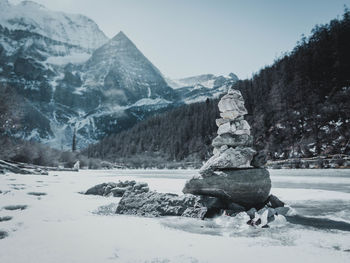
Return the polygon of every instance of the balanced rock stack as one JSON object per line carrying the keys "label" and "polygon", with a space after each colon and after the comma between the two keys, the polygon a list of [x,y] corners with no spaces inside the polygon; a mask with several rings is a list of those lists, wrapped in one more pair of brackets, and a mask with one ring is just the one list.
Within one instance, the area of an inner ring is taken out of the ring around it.
{"label": "balanced rock stack", "polygon": [[254,207],[262,207],[270,195],[271,183],[269,172],[263,167],[266,162],[264,154],[253,149],[253,139],[250,133],[250,127],[248,123],[244,118],[247,113],[242,95],[239,90],[230,89],[226,95],[222,97],[218,105],[221,118],[217,119],[216,123],[218,127],[218,136],[212,140],[212,144],[214,147],[213,155],[203,166],[200,170],[200,176],[192,179],[186,183],[183,192],[198,195],[217,197],[224,201],[235,203],[248,209]]}

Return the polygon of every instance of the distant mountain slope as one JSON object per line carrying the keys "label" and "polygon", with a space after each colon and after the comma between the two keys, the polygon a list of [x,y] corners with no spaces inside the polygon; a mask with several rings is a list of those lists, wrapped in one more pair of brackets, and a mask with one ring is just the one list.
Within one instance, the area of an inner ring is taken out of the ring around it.
{"label": "distant mountain slope", "polygon": [[[350,12],[346,10],[342,19],[338,20],[332,20],[330,24],[316,27],[308,39],[303,39],[293,51],[281,58],[272,65],[264,68],[251,79],[236,82],[235,88],[241,90],[245,100],[245,105],[249,113],[246,117],[252,128],[255,146],[259,149],[266,151],[270,160],[326,155],[343,154],[350,155]],[[91,145],[84,153],[92,157],[103,158],[113,161],[124,162],[130,166],[138,167],[171,166],[171,161],[186,166],[191,165],[200,166],[201,162],[209,156],[211,152],[210,141],[216,134],[215,120],[218,116],[217,105],[217,100],[185,106],[152,118],[144,122],[138,124],[130,130],[106,138],[96,145]]]}
{"label": "distant mountain slope", "polygon": [[0,0],[0,24],[10,30],[21,30],[39,34],[48,38],[73,45],[76,45],[89,50],[93,50],[106,43],[108,39],[94,21],[82,15],[69,14],[61,12],[52,11],[37,3],[30,1],[22,1],[17,5],[13,5],[8,2],[8,0]]}
{"label": "distant mountain slope", "polygon": [[207,88],[211,89],[217,86],[218,86],[224,82],[228,79],[230,79],[233,81],[238,81],[238,77],[233,73],[231,73],[227,76],[217,76],[213,74],[203,74],[201,75],[188,77],[179,79],[171,80],[172,85],[170,84],[173,88],[177,88],[193,86],[200,85]]}
{"label": "distant mountain slope", "polygon": [[227,76],[218,76],[211,74],[206,74],[179,79],[171,80],[173,79],[166,79],[167,83],[173,88],[174,88],[179,96],[183,102],[187,104],[204,101],[208,98],[216,98],[227,91],[229,87],[230,87],[238,81],[238,77],[233,73],[231,73]]}

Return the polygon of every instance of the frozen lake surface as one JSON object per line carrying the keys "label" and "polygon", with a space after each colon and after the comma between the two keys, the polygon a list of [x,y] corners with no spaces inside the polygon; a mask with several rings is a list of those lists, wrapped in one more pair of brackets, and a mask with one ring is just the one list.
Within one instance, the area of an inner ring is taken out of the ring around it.
{"label": "frozen lake surface", "polygon": [[0,263],[56,263],[147,262],[152,263],[185,262],[307,262],[350,262],[350,170],[270,170],[273,185],[272,192],[294,209],[295,215],[287,220],[274,221],[269,229],[259,229],[248,226],[243,219],[222,216],[212,220],[201,220],[175,217],[159,218],[143,218],[113,214],[120,198],[95,196],[86,196],[79,193],[99,183],[122,180],[132,180],[147,182],[152,190],[180,194],[185,182],[198,172],[194,170],[129,170],[95,171],[90,170],[77,172],[50,172],[49,176],[39,175],[18,175],[12,174],[0,175]]}

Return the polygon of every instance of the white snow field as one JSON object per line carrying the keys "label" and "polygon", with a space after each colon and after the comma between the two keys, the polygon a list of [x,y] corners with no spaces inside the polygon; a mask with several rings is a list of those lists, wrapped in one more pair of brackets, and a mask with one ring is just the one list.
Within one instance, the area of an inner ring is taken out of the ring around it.
{"label": "white snow field", "polygon": [[268,229],[254,228],[247,225],[245,217],[235,218],[223,216],[210,220],[202,220],[175,217],[159,218],[144,218],[114,214],[115,208],[120,198],[83,195],[79,193],[99,183],[113,181],[134,179],[147,182],[153,191],[180,193],[186,180],[197,174],[195,170],[120,170],[99,171],[87,170],[78,172],[50,172],[48,176],[42,175],[18,175],[12,174],[0,175],[0,263],[58,263],[147,262],[151,263],[212,262],[284,262],[318,262],[350,262],[350,170],[270,170],[273,183],[272,193],[293,207],[297,215],[302,215],[308,217],[294,223],[286,222],[283,217],[273,222]]}

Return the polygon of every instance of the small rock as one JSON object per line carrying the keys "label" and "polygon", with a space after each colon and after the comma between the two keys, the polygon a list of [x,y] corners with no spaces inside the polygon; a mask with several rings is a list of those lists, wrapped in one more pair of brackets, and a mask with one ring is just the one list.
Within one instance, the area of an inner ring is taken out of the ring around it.
{"label": "small rock", "polygon": [[8,205],[10,206],[5,206],[4,209],[7,210],[13,211],[14,210],[25,210],[27,207],[27,205]]}
{"label": "small rock", "polygon": [[0,230],[0,239],[3,239],[8,236],[8,233],[5,231]]}
{"label": "small rock", "polygon": [[236,128],[235,124],[228,122],[226,123],[222,124],[224,125],[219,126],[217,133],[219,135],[229,133],[235,133],[236,129]]}
{"label": "small rock", "polygon": [[260,225],[262,221],[261,218],[258,218],[257,221],[254,222],[253,220],[253,225],[257,225],[256,226]]}
{"label": "small rock", "polygon": [[122,197],[123,195],[127,190],[125,187],[114,187],[116,188],[112,188],[110,191],[114,197]]}
{"label": "small rock", "polygon": [[222,153],[223,152],[228,149],[228,146],[226,145],[224,145],[219,148],[214,147],[213,153],[214,155],[218,155]]}
{"label": "small rock", "polygon": [[104,195],[105,191],[105,188],[109,185],[106,183],[101,183],[103,184],[99,184],[89,189],[84,193],[87,195]]}
{"label": "small rock", "polygon": [[250,135],[250,126],[247,121],[243,119],[244,120],[236,120],[234,123],[236,132],[235,130],[236,135],[237,134],[246,134]]}
{"label": "small rock", "polygon": [[238,135],[232,134],[223,134],[214,138],[212,142],[212,146],[215,147],[219,148],[224,145],[234,147],[242,146],[241,147],[245,146],[249,147],[252,146],[253,142],[252,136],[245,134]]}
{"label": "small rock", "polygon": [[80,167],[80,161],[79,160],[74,164],[73,168],[74,170],[79,171]]}
{"label": "small rock", "polygon": [[284,207],[285,204],[275,196],[274,195],[270,195],[268,199],[267,200],[267,204],[266,202],[267,206],[274,208],[283,207]]}
{"label": "small rock", "polygon": [[289,207],[285,206],[283,207],[279,207],[275,208],[275,210],[278,215],[282,215],[285,216],[289,213],[290,209]]}
{"label": "small rock", "polygon": [[1,217],[0,215],[0,222],[8,221],[12,219],[12,217],[10,216],[5,216]]}
{"label": "small rock", "polygon": [[240,112],[236,111],[224,111],[226,112],[222,112],[220,113],[220,117],[222,117],[224,119],[230,120],[234,120],[238,117],[242,115],[240,115]]}
{"label": "small rock", "polygon": [[230,120],[228,119],[218,118],[220,119],[216,119],[216,125],[219,127],[224,124],[228,122],[230,122]]}
{"label": "small rock", "polygon": [[257,213],[257,210],[254,208],[252,208],[246,212],[249,216],[251,220],[252,219],[254,218],[256,213]]}

